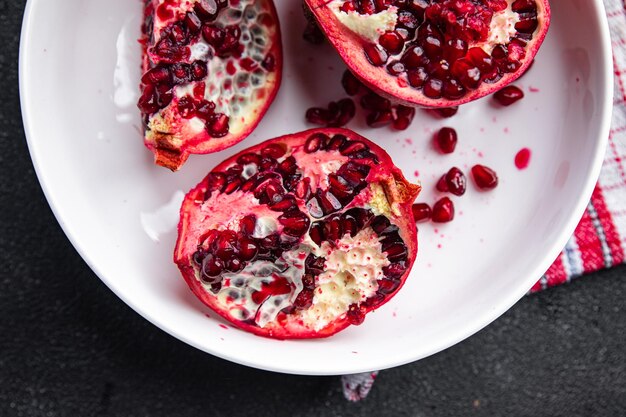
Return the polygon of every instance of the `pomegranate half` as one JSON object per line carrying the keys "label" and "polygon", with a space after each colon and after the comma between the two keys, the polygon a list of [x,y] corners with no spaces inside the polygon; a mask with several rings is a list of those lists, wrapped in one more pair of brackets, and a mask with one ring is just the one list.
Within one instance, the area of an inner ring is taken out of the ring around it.
{"label": "pomegranate half", "polygon": [[179,232],[174,258],[185,280],[198,298],[223,317],[242,329],[263,336],[282,339],[327,337],[353,324],[361,324],[366,314],[388,301],[402,286],[414,262],[417,251],[417,233],[412,214],[412,204],[420,190],[419,186],[408,183],[385,151],[377,145],[349,130],[336,128],[310,130],[269,140],[230,157],[210,172],[206,178],[187,194],[182,205]]}
{"label": "pomegranate half", "polygon": [[427,107],[450,107],[469,102],[499,90],[523,74],[531,63],[546,35],[550,21],[550,8],[547,0],[305,0],[324,33],[353,73],[375,92],[402,104]]}
{"label": "pomegranate half", "polygon": [[281,83],[282,63],[282,51],[278,19],[272,0],[146,0],[142,42],[144,46],[143,71],[141,82],[141,96],[137,104],[142,113],[145,131],[144,140],[146,145],[155,155],[155,163],[177,171],[191,153],[202,154],[219,151],[244,139],[257,125],[273,100]]}

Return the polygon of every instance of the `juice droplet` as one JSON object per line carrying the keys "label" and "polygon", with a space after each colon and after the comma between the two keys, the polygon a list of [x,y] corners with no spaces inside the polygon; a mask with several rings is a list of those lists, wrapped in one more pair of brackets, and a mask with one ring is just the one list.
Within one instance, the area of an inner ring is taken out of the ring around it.
{"label": "juice droplet", "polygon": [[526,169],[528,166],[530,161],[531,153],[530,149],[526,148],[523,148],[516,154],[515,159],[515,163],[516,167],[520,170]]}

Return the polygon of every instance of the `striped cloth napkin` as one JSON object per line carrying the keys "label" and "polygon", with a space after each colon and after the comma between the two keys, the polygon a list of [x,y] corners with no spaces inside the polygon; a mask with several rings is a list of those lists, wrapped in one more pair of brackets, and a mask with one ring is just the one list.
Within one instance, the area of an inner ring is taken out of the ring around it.
{"label": "striped cloth napkin", "polygon": [[[624,262],[626,243],[626,189],[626,47],[626,5],[623,0],[604,0],[613,47],[615,85],[614,96],[614,106],[608,148],[598,182],[588,206],[573,235],[562,252],[540,280],[532,287],[531,293],[566,283],[583,274],[610,267]],[[358,401],[366,397],[373,385],[377,372],[342,376],[342,386],[345,397],[351,401]]]}

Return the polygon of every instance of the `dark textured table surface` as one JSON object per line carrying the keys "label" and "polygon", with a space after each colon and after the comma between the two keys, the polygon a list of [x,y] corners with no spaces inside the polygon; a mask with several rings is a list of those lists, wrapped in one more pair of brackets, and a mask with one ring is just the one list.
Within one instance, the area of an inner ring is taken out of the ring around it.
{"label": "dark textured table surface", "polygon": [[0,181],[2,216],[0,220],[0,260],[4,269],[0,282],[0,416],[360,416],[626,416],[626,267],[595,273],[572,284],[524,298],[493,324],[467,340],[435,356],[381,373],[369,398],[355,405],[343,400],[337,378],[289,376],[250,369],[209,356],[169,336],[146,321],[124,304],[93,274],[66,239],[46,203],[34,173],[25,142],[19,107],[17,64],[20,24],[25,1],[0,0],[0,89],[3,100],[0,104]]}

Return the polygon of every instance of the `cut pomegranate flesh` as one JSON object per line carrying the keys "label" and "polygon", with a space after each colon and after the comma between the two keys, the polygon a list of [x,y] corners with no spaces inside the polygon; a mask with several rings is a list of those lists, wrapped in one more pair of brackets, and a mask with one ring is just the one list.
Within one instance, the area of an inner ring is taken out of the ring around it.
{"label": "cut pomegranate flesh", "polygon": [[155,154],[155,163],[174,170],[179,169],[190,154],[203,154],[219,151],[242,140],[253,131],[273,100],[280,85],[282,70],[282,49],[277,15],[272,0],[240,0],[236,1],[218,0],[146,0],[145,6],[142,43],[144,47],[143,68],[144,74],[141,80],[141,95],[137,104],[143,116],[145,145]]}
{"label": "cut pomegranate flesh", "polygon": [[226,160],[211,171],[205,179],[187,194],[182,206],[175,260],[189,286],[199,299],[226,319],[241,328],[259,335],[276,338],[313,338],[330,336],[351,324],[361,324],[366,314],[388,301],[402,286],[414,262],[417,250],[417,239],[412,206],[420,188],[407,182],[384,149],[347,129],[328,128],[311,130],[270,140],[249,148]]}
{"label": "cut pomegranate flesh", "polygon": [[356,77],[375,92],[403,104],[430,107],[450,107],[469,102],[499,90],[523,74],[531,63],[546,35],[551,20],[548,0],[305,0],[322,30]]}

